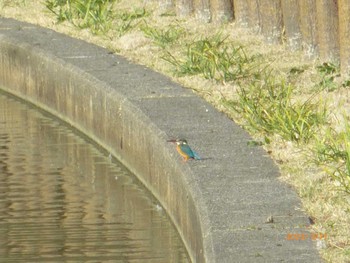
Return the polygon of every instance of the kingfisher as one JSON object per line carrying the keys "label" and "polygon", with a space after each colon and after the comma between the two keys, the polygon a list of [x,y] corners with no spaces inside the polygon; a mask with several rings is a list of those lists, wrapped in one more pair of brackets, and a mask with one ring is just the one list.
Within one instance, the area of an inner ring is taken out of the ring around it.
{"label": "kingfisher", "polygon": [[174,140],[168,140],[168,142],[172,142],[177,144],[176,148],[178,152],[184,159],[184,161],[187,161],[189,159],[201,160],[200,156],[194,151],[192,150],[185,139],[178,139]]}

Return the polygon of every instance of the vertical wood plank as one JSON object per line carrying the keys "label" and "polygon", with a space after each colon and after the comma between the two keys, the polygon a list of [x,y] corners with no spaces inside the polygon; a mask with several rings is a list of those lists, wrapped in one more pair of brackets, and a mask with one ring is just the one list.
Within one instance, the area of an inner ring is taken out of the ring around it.
{"label": "vertical wood plank", "polygon": [[211,0],[211,9],[212,17],[213,21],[220,22],[224,22],[231,21],[233,18],[233,8],[231,0]]}
{"label": "vertical wood plank", "polygon": [[246,0],[234,0],[233,2],[234,16],[235,22],[238,26],[247,28],[249,24],[249,14],[248,1]]}
{"label": "vertical wood plank", "polygon": [[265,37],[268,43],[280,43],[282,34],[282,22],[281,1],[279,0],[259,0],[259,7],[261,22],[261,32]]}
{"label": "vertical wood plank", "polygon": [[177,16],[181,17],[185,17],[190,15],[193,11],[193,4],[192,0],[176,0],[176,12]]}
{"label": "vertical wood plank", "polygon": [[316,5],[317,23],[318,35],[319,53],[321,60],[328,61],[334,61],[339,60],[339,34],[338,27],[339,23],[338,18],[338,7],[337,0],[317,0]]}
{"label": "vertical wood plank", "polygon": [[249,15],[248,20],[248,26],[255,32],[260,33],[261,31],[261,23],[259,7],[259,0],[247,0],[248,12]]}
{"label": "vertical wood plank", "polygon": [[163,13],[168,12],[172,10],[173,10],[174,6],[175,6],[174,4],[174,0],[159,0],[158,3],[160,13]]}
{"label": "vertical wood plank", "polygon": [[283,21],[287,46],[292,50],[297,50],[301,48],[301,36],[299,18],[299,7],[298,0],[282,0],[281,2],[283,17]]}
{"label": "vertical wood plank", "polygon": [[350,72],[350,1],[348,0],[339,0],[338,5],[339,3],[339,10],[338,8],[339,16],[339,38],[340,52],[340,56],[341,70],[342,74],[349,74]]}
{"label": "vertical wood plank", "polygon": [[318,53],[317,34],[316,11],[316,0],[304,0],[299,2],[300,24],[300,29],[302,36],[302,47],[304,51],[308,57],[315,57]]}
{"label": "vertical wood plank", "polygon": [[210,2],[210,0],[193,0],[194,9],[195,17],[200,21],[205,22],[207,23],[211,21]]}

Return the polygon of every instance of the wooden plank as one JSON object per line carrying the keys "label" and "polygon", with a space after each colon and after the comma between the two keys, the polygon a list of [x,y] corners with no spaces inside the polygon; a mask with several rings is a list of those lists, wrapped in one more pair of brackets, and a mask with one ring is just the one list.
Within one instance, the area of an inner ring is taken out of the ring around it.
{"label": "wooden plank", "polygon": [[280,43],[282,34],[282,21],[281,0],[259,0],[259,7],[261,23],[261,32],[265,37],[268,43]]}
{"label": "wooden plank", "polygon": [[284,32],[285,40],[288,47],[292,50],[299,50],[301,47],[301,36],[299,18],[299,7],[298,0],[282,0],[281,3],[283,16]]}
{"label": "wooden plank", "polygon": [[302,47],[308,57],[315,57],[318,53],[317,34],[316,9],[316,0],[304,0],[300,1],[299,0],[300,28],[302,40]]}
{"label": "wooden plank", "polygon": [[261,30],[261,23],[259,7],[259,0],[247,0],[248,12],[249,15],[248,20],[248,26],[254,31],[258,33],[259,32],[260,34]]}
{"label": "wooden plank", "polygon": [[193,4],[192,0],[176,0],[176,12],[177,16],[181,17],[185,17],[190,15],[193,11]]}
{"label": "wooden plank", "polygon": [[336,0],[316,0],[316,8],[317,28],[318,32],[317,37],[318,42],[320,59],[324,61],[335,61],[339,60],[339,34],[338,27],[339,23],[338,18],[338,6]]}
{"label": "wooden plank", "polygon": [[159,11],[160,13],[164,13],[168,12],[173,11],[175,4],[174,5],[174,0],[160,0],[158,1]]}
{"label": "wooden plank", "polygon": [[350,4],[349,0],[339,0],[338,5],[339,3],[339,10],[338,8],[339,16],[339,38],[340,52],[340,56],[341,70],[342,74],[349,74],[350,72]]}
{"label": "wooden plank", "polygon": [[233,2],[234,16],[235,22],[238,26],[243,27],[248,27],[249,23],[249,12],[248,1],[244,0],[234,0]]}
{"label": "wooden plank", "polygon": [[210,1],[211,0],[193,0],[194,10],[195,15],[196,19],[197,19],[203,22],[210,22],[211,20]]}
{"label": "wooden plank", "polygon": [[221,22],[225,22],[230,21],[233,19],[233,6],[231,0],[211,0],[211,9],[212,17],[213,21]]}

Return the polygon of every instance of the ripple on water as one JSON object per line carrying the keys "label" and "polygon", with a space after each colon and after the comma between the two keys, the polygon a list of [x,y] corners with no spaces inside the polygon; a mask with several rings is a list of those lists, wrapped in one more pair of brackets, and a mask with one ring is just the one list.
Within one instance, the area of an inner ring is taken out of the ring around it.
{"label": "ripple on water", "polygon": [[0,262],[175,262],[189,262],[184,248],[173,226],[155,201],[125,168],[102,153],[94,146],[58,121],[4,94],[0,94]]}

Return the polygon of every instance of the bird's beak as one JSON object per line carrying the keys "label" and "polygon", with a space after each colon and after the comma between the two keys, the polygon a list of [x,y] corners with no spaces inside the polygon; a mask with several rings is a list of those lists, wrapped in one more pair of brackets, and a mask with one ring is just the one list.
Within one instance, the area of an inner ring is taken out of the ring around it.
{"label": "bird's beak", "polygon": [[169,140],[166,141],[169,142],[176,143],[176,139],[171,139]]}

